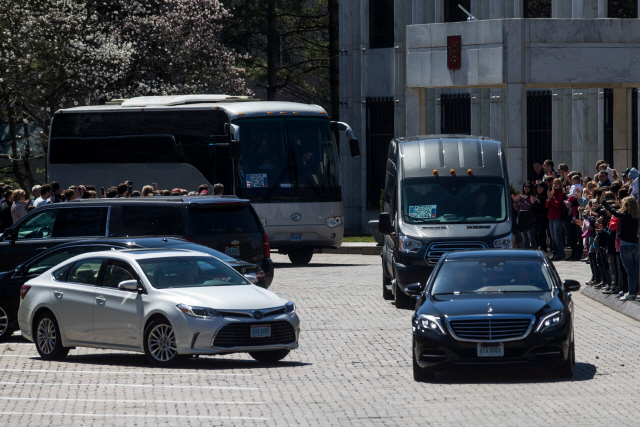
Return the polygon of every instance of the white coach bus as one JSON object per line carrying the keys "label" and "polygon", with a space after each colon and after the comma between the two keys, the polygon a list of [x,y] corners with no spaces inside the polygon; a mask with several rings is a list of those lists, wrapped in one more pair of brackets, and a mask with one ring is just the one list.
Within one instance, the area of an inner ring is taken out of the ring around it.
{"label": "white coach bus", "polygon": [[48,157],[48,181],[59,181],[62,188],[74,184],[91,184],[104,188],[129,180],[139,189],[146,184],[157,183],[160,189],[182,188],[195,191],[200,184],[224,183],[225,192],[251,201],[263,224],[272,248],[289,255],[292,262],[303,265],[309,262],[315,248],[341,246],[344,231],[339,159],[334,130],[345,132],[349,139],[352,156],[359,156],[359,146],[351,128],[343,123],[330,121],[324,109],[319,106],[287,102],[256,101],[249,98],[223,95],[186,95],[182,96],[152,96],[113,101],[106,105],[81,107],[60,110],[55,113],[51,124]]}

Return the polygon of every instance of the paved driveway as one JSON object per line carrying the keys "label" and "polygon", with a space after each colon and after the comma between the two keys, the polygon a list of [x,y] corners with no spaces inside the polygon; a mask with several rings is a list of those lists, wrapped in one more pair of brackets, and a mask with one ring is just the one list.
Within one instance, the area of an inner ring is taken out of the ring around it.
{"label": "paved driveway", "polygon": [[[380,258],[376,256],[316,254],[310,266],[294,269],[285,257],[274,255],[277,271],[272,290],[296,302],[303,328],[300,348],[276,366],[261,366],[244,354],[192,359],[174,369],[151,369],[143,355],[111,351],[87,349],[72,350],[64,362],[46,362],[39,359],[34,346],[16,335],[10,343],[0,345],[0,425],[68,424],[125,425],[192,423],[196,424],[303,425],[510,425],[638,425],[640,390],[640,323],[575,293],[577,370],[572,381],[554,379],[539,371],[507,370],[460,370],[441,374],[436,383],[417,383],[412,380],[411,357],[410,311],[397,309],[381,297]],[[585,263],[558,263],[562,278],[588,279]]]}

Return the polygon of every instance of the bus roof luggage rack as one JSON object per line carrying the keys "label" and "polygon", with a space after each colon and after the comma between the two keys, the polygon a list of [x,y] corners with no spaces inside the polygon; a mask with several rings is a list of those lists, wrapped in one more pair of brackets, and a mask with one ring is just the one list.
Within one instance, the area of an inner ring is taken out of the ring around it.
{"label": "bus roof luggage rack", "polygon": [[[246,101],[257,101],[254,98],[246,96],[233,96],[221,94],[207,94],[203,95],[183,95],[161,96],[153,96],[137,97],[125,100],[120,104],[124,107],[139,107],[162,106],[168,106],[185,104],[206,103],[231,102]],[[113,103],[120,100],[114,100],[110,102]]]}

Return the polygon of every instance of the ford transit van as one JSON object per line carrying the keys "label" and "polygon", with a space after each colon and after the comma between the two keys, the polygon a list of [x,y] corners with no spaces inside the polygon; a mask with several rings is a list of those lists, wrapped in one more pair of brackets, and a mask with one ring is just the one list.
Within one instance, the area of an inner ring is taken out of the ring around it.
{"label": "ford transit van", "polygon": [[384,235],[384,246],[382,255],[383,273],[383,298],[394,300],[397,307],[407,307],[412,299],[403,292],[406,285],[419,282],[424,285],[437,262],[445,252],[476,249],[511,248],[515,245],[512,231],[512,214],[506,160],[501,142],[487,138],[464,135],[429,135],[393,139],[389,145],[384,194],[384,211],[379,218],[379,232]]}

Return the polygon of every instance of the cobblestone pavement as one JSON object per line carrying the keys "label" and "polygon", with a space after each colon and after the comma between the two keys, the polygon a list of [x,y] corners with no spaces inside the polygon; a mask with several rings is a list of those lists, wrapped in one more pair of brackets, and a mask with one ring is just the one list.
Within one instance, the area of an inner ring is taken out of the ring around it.
{"label": "cobblestone pavement", "polygon": [[[417,383],[412,380],[410,346],[410,311],[397,309],[381,297],[380,258],[374,255],[315,255],[311,265],[294,269],[285,257],[274,255],[278,267],[272,290],[296,302],[303,328],[299,350],[292,352],[280,365],[262,366],[244,354],[192,359],[174,369],[153,369],[142,355],[104,350],[76,349],[63,362],[45,362],[38,358],[34,345],[15,335],[10,343],[0,345],[0,425],[139,425],[154,424],[263,425],[510,425],[638,425],[638,396],[640,392],[640,323],[575,293],[577,370],[571,381],[555,379],[540,371],[510,370],[463,370],[442,373],[435,383]],[[558,263],[561,277],[586,280],[588,267],[582,263]]]}

